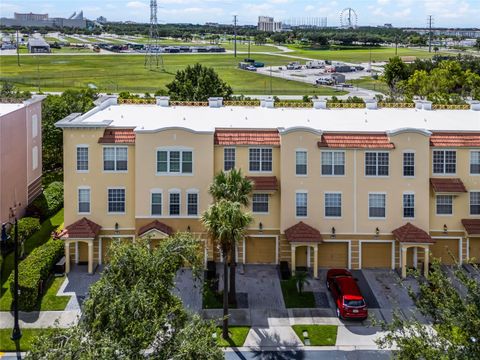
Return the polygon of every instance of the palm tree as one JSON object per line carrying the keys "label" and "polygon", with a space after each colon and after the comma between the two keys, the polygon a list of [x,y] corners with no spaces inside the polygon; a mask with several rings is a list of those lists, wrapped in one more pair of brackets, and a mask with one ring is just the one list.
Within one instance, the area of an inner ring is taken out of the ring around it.
{"label": "palm tree", "polygon": [[308,276],[307,272],[301,271],[296,271],[293,279],[295,281],[299,294],[302,294],[303,292],[304,286],[309,284]]}
{"label": "palm tree", "polygon": [[[243,175],[240,169],[235,169],[235,168],[227,172],[222,171],[215,176],[213,182],[209,188],[209,192],[212,196],[215,202],[223,199],[239,203],[244,206],[248,206],[249,202],[249,196],[253,189],[253,183]],[[236,243],[242,239],[238,239],[233,239],[230,250],[230,272],[229,303],[234,304],[236,303],[236,252]]]}
{"label": "palm tree", "polygon": [[246,228],[252,220],[251,214],[242,211],[242,205],[238,202],[234,202],[223,199],[214,203],[206,210],[202,216],[202,222],[210,237],[219,244],[223,259],[223,275],[224,279],[223,292],[223,322],[222,337],[227,340],[229,336],[228,331],[228,268],[227,261],[229,251],[232,247],[232,243],[236,240],[241,239],[245,234]]}

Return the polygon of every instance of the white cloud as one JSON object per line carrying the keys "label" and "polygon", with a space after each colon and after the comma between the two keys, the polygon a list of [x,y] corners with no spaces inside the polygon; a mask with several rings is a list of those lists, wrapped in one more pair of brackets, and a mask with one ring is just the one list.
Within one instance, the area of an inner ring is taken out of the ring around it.
{"label": "white cloud", "polygon": [[305,12],[309,12],[314,10],[316,8],[312,5],[308,5],[306,6],[305,7]]}
{"label": "white cloud", "polygon": [[377,3],[381,5],[386,5],[390,3],[390,0],[377,0]]}
{"label": "white cloud", "polygon": [[126,4],[126,7],[133,9],[145,9],[149,7],[149,5],[140,1],[131,1]]}

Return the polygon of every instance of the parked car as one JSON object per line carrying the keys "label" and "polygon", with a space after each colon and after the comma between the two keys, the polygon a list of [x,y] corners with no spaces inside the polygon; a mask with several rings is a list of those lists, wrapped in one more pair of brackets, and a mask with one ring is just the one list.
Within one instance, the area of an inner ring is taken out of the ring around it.
{"label": "parked car", "polygon": [[331,269],[327,272],[326,283],[327,288],[331,293],[336,305],[336,310],[337,316],[341,319],[356,319],[365,320],[368,316],[368,309],[364,298],[361,293],[356,280],[348,270],[344,269]]}
{"label": "parked car", "polygon": [[287,70],[299,70],[303,67],[297,62],[292,62],[290,63],[286,66]]}
{"label": "parked car", "polygon": [[333,80],[330,78],[320,78],[316,80],[316,84],[319,85],[331,85],[333,84]]}
{"label": "parked car", "polygon": [[363,66],[355,66],[355,68],[357,71],[361,71],[365,69]]}
{"label": "parked car", "polygon": [[246,66],[245,69],[245,70],[252,71],[257,71],[257,68],[255,66],[251,65],[250,66]]}
{"label": "parked car", "polygon": [[320,60],[314,60],[306,62],[306,68],[309,69],[319,69],[324,67],[325,66],[325,62]]}

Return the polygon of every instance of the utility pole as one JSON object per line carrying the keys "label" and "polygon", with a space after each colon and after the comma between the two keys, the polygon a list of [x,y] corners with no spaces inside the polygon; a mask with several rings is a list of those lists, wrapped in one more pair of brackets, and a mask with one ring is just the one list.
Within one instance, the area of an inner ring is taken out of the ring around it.
{"label": "utility pole", "polygon": [[432,28],[433,16],[431,15],[430,14],[428,18],[429,34],[429,52],[433,51],[432,50]]}
{"label": "utility pole", "polygon": [[237,15],[234,15],[234,55],[235,59],[237,56],[237,29],[236,31],[237,23]]}
{"label": "utility pole", "polygon": [[251,40],[249,35],[248,40],[248,57],[250,60],[250,42]]}
{"label": "utility pole", "polygon": [[16,35],[16,40],[17,56],[17,65],[20,66],[20,62],[19,49],[19,32],[17,28]]}

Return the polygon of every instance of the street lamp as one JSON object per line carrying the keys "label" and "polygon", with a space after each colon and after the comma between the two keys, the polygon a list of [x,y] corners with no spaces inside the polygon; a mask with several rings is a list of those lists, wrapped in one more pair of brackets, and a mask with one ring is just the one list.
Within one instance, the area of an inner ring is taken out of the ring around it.
{"label": "street lamp", "polygon": [[19,326],[18,307],[18,296],[19,292],[18,285],[18,265],[19,261],[18,248],[18,224],[17,219],[14,215],[13,209],[11,209],[11,217],[14,217],[14,223],[10,222],[2,224],[1,239],[3,242],[7,242],[9,238],[6,228],[7,224],[14,226],[14,294],[13,298],[14,318],[14,326],[11,337],[12,340],[15,341],[19,340],[22,336],[22,334]]}

